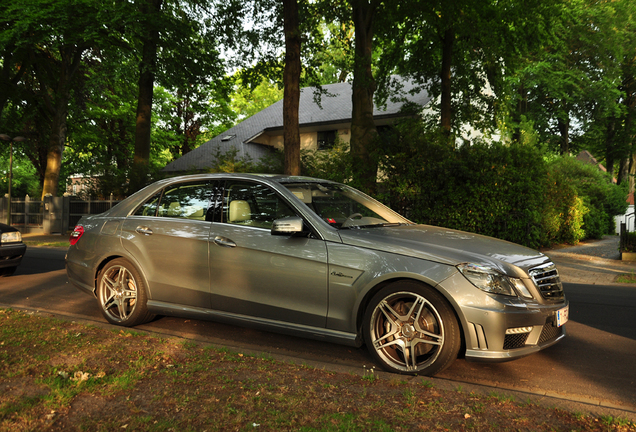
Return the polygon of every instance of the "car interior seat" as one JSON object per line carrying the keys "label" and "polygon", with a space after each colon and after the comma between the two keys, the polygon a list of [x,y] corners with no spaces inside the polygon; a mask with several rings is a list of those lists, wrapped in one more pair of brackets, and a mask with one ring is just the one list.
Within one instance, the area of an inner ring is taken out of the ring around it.
{"label": "car interior seat", "polygon": [[228,222],[233,223],[240,223],[245,224],[252,219],[251,209],[249,203],[243,200],[234,200],[230,202]]}

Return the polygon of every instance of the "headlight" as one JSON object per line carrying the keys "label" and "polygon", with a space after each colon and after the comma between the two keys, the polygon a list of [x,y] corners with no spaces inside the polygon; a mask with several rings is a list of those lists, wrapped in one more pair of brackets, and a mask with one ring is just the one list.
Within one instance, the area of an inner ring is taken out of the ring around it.
{"label": "headlight", "polygon": [[21,234],[18,230],[14,232],[10,232],[2,233],[1,238],[1,243],[6,243],[21,242]]}
{"label": "headlight", "polygon": [[516,296],[520,295],[527,298],[532,298],[532,296],[526,287],[520,279],[507,276],[491,268],[472,263],[467,263],[457,266],[461,273],[474,285],[478,288],[486,292],[503,295],[512,296]]}

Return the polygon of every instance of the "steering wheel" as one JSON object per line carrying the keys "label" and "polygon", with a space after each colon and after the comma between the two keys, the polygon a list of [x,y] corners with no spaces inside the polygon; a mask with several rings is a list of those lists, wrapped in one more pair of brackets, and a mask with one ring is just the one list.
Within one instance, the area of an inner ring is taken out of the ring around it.
{"label": "steering wheel", "polygon": [[363,218],[363,215],[359,213],[352,213],[352,214],[348,216],[342,224],[341,227],[347,227],[351,225],[356,217]]}

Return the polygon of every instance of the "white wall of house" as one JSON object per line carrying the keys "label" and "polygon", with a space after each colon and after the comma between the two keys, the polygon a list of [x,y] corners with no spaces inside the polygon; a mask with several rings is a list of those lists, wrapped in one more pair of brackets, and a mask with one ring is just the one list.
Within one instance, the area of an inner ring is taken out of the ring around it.
{"label": "white wall of house", "polygon": [[623,221],[626,224],[627,231],[632,232],[636,231],[636,218],[634,214],[635,206],[633,205],[629,205],[625,215],[615,216],[616,234],[620,234],[620,225]]}

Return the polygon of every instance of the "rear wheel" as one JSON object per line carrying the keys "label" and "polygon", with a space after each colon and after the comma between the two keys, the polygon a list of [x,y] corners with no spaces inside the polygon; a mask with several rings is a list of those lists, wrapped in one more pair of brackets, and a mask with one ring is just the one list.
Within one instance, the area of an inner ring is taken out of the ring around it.
{"label": "rear wheel", "polygon": [[8,267],[0,269],[0,277],[7,277],[13,275],[17,269],[17,266],[12,266],[14,267]]}
{"label": "rear wheel", "polygon": [[453,310],[442,295],[428,286],[416,282],[404,281],[394,283],[379,291],[372,299],[365,313],[363,330],[366,344],[371,354],[388,371],[407,374],[432,375],[446,369],[457,357],[460,347],[460,339],[459,326]]}
{"label": "rear wheel", "polygon": [[134,266],[125,259],[119,258],[108,263],[100,273],[98,279],[97,294],[101,312],[110,323],[125,326],[135,326],[151,320],[154,316],[148,312],[146,304],[147,300],[146,290],[140,274]]}

